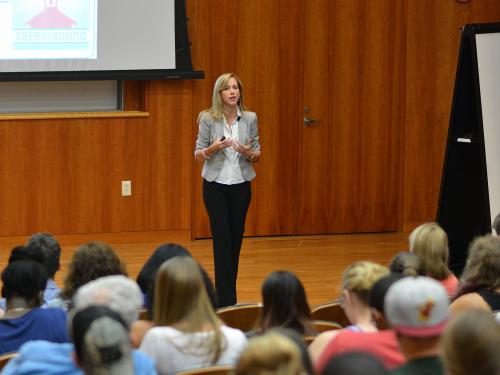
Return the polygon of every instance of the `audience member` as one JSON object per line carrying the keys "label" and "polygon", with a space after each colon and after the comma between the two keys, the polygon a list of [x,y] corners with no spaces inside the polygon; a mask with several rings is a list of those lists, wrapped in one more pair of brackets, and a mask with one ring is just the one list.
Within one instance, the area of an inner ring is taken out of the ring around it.
{"label": "audience member", "polygon": [[78,247],[74,253],[68,268],[68,273],[64,281],[64,287],[60,294],[60,298],[56,299],[49,303],[49,306],[55,306],[65,308],[70,307],[71,300],[78,289],[82,286],[91,281],[104,276],[113,275],[127,275],[125,266],[111,247],[103,243],[97,242],[89,242]]}
{"label": "audience member", "polygon": [[[41,264],[45,269],[48,273],[48,271],[44,264],[44,256],[41,249],[35,246],[24,246],[20,245],[13,248],[10,252],[9,258],[7,264],[21,260],[31,260]],[[5,310],[7,309],[7,301],[3,297],[0,301],[0,309]],[[41,306],[44,306],[44,301],[42,300]]]}
{"label": "audience member", "polygon": [[500,357],[499,353],[500,345],[500,326],[489,313],[482,311],[476,311],[472,310],[463,312],[453,319],[446,328],[441,343],[444,363],[449,375],[500,375]]}
{"label": "audience member", "polygon": [[454,274],[449,270],[448,265],[449,256],[448,239],[446,232],[436,222],[429,222],[421,225],[412,231],[409,237],[409,247],[411,252],[413,252],[421,258],[424,264],[425,269],[428,276],[437,280],[444,286],[449,296],[453,296],[456,293],[458,285],[458,280]]}
{"label": "audience member", "polygon": [[407,362],[402,366],[391,372],[395,375],[444,375],[442,363],[439,357],[439,345],[441,336],[448,319],[449,298],[445,289],[439,282],[431,278],[419,276],[415,278],[409,277],[396,282],[387,293],[384,304],[387,319],[397,334],[397,340]]}
{"label": "audience member", "polygon": [[450,306],[453,313],[464,310],[475,309],[479,309],[487,311],[496,310],[500,310],[500,238],[487,235],[473,240],[469,247],[469,252],[466,264],[461,279],[461,283],[455,299]]}
{"label": "audience member", "polygon": [[310,308],[303,285],[296,275],[288,271],[277,271],[270,274],[265,280],[262,286],[261,292],[262,292],[263,307],[259,326],[261,334],[262,333],[272,328],[289,328],[295,330],[301,335],[310,336],[318,334],[312,324]]}
{"label": "audience member", "polygon": [[[192,257],[191,253],[181,245],[170,243],[164,244],[157,248],[144,264],[137,278],[137,282],[145,297],[144,300],[144,307],[151,311],[153,303],[155,281],[157,272],[160,266],[166,261],[176,256],[185,256]],[[216,296],[213,284],[205,270],[200,266],[203,278],[210,301],[215,310],[217,305]]]}
{"label": "audience member", "polygon": [[[142,293],[134,281],[122,275],[114,275],[100,278],[90,282],[78,289],[74,297],[74,307],[73,312],[80,311],[91,306],[106,306],[119,314],[128,329],[138,316],[142,303]],[[74,348],[73,344],[57,344],[44,341],[32,341],[23,345],[20,350],[19,355],[8,363],[2,375],[27,375],[35,373],[41,373],[49,375],[63,374],[68,375],[81,375],[81,371],[73,360],[72,355]],[[132,350],[132,357],[135,373],[141,375],[151,375],[156,374],[154,362],[143,353],[137,350]],[[132,343],[131,332],[129,338]]]}
{"label": "audience member", "polygon": [[423,276],[427,275],[424,264],[420,257],[414,253],[406,251],[396,254],[391,260],[389,265],[390,271],[394,273],[398,273],[402,274],[406,276]]}
{"label": "audience member", "polygon": [[41,306],[46,306],[49,301],[59,297],[60,289],[56,284],[54,280],[55,278],[55,274],[59,271],[60,267],[61,248],[57,240],[49,233],[35,233],[29,239],[26,246],[30,247],[33,246],[41,249],[44,256],[43,264],[44,264],[48,272],[48,279],[44,294],[44,304]]}
{"label": "audience member", "polygon": [[388,373],[381,361],[368,353],[352,351],[354,352],[347,352],[339,355],[333,358],[328,361],[320,375],[386,375]]}
{"label": "audience member", "polygon": [[391,274],[382,277],[372,285],[369,305],[372,309],[372,314],[378,329],[376,332],[359,332],[344,330],[338,334],[331,340],[327,344],[317,360],[311,358],[318,374],[320,373],[328,361],[339,354],[351,351],[361,351],[369,353],[381,360],[386,368],[391,369],[401,365],[404,361],[404,357],[400,351],[398,345],[395,332],[389,326],[385,318],[384,307],[384,298],[390,286],[397,281],[405,277],[400,274]]}
{"label": "audience member", "polygon": [[157,369],[160,374],[172,374],[179,371],[201,366],[229,364],[235,364],[240,353],[247,343],[245,335],[240,331],[223,325],[217,317],[209,301],[199,266],[191,257],[174,257],[160,266],[156,277],[155,296],[153,309],[154,327],[148,331],[141,344],[140,349],[151,356],[156,362]]}
{"label": "audience member", "polygon": [[500,236],[500,213],[498,213],[495,218],[492,224],[492,229],[494,230],[494,234],[497,236]]}
{"label": "audience member", "polygon": [[[376,332],[377,328],[372,318],[371,309],[369,305],[370,295],[371,289],[374,283],[382,277],[389,274],[388,268],[376,263],[367,261],[358,261],[347,267],[343,274],[341,298],[343,308],[351,324],[344,329],[346,330],[360,332]],[[325,347],[341,330],[331,330],[321,334],[313,341],[309,347],[309,352],[314,361],[318,360]]]}
{"label": "audience member", "polygon": [[48,279],[46,270],[41,264],[31,260],[18,260],[11,263],[4,269],[1,276],[2,282],[2,296],[7,300],[7,308],[4,315],[0,320],[0,354],[17,351],[22,344],[31,340],[46,340],[54,342],[70,342],[66,329],[66,314],[63,310],[55,308],[40,309],[43,293]]}
{"label": "audience member", "polygon": [[70,334],[74,343],[75,353],[75,360],[79,367],[83,370],[86,375],[117,374],[115,375],[133,375],[135,372],[132,357],[132,348],[128,336],[127,326],[118,313],[105,306],[90,306],[82,310],[76,312],[72,318],[70,324]]}
{"label": "audience member", "polygon": [[256,336],[250,339],[247,346],[241,355],[235,369],[235,375],[268,375],[272,374],[279,375],[301,375],[305,372],[302,364],[300,351],[296,344],[289,338],[275,330],[271,330],[264,334]]}
{"label": "audience member", "polygon": [[304,336],[301,335],[295,330],[287,328],[276,328],[271,331],[276,331],[281,334],[287,337],[291,340],[296,344],[300,351],[303,368],[306,375],[314,375],[314,371],[311,359],[309,355],[307,346],[304,340]]}
{"label": "audience member", "polygon": [[25,246],[21,245],[13,248],[10,253],[8,261],[8,264],[21,260],[31,260],[41,264],[45,269],[48,274],[48,271],[44,264],[44,256],[40,248],[36,246]]}
{"label": "audience member", "polygon": [[142,305],[141,291],[136,282],[123,275],[111,275],[98,278],[80,287],[74,297],[74,309],[79,310],[92,305],[104,305],[119,313],[129,328],[139,317],[139,313],[141,309]]}

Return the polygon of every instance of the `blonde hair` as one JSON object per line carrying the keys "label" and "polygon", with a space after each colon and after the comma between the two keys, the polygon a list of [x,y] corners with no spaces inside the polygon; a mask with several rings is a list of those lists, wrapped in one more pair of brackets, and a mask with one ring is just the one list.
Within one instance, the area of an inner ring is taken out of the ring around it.
{"label": "blonde hair", "polygon": [[244,103],[243,87],[242,83],[240,79],[236,74],[232,73],[224,73],[217,78],[214,85],[212,97],[212,107],[201,112],[199,116],[198,121],[203,114],[207,112],[211,114],[213,118],[217,119],[222,118],[223,114],[223,102],[221,92],[225,89],[228,84],[229,79],[234,78],[238,85],[240,96],[238,102],[238,106],[241,112],[242,111],[246,110]]}
{"label": "blonde hair", "polygon": [[500,357],[497,352],[500,347],[500,326],[488,312],[476,310],[470,310],[460,314],[453,320],[449,324],[445,331],[441,341],[444,363],[449,372],[455,375],[480,375],[487,374],[496,375],[500,374]]}
{"label": "blonde hair", "polygon": [[409,243],[410,251],[413,252],[421,258],[424,263],[427,275],[438,280],[445,280],[451,273],[448,267],[449,250],[448,247],[448,238],[446,233],[436,222],[430,222],[421,225],[411,232],[409,238]]}
{"label": "blonde hair", "polygon": [[246,348],[241,355],[235,370],[235,375],[297,375],[305,373],[299,348],[291,339],[275,331],[270,331],[264,335],[252,337],[249,342]]}
{"label": "blonde hair", "polygon": [[389,274],[389,269],[382,265],[368,261],[357,261],[348,266],[343,272],[342,285],[342,289],[348,290],[356,294],[360,300],[367,305],[369,304],[370,292],[374,283],[380,279],[380,278]]}
{"label": "blonde hair", "polygon": [[[156,276],[155,295],[153,311],[153,320],[157,326],[173,326],[177,329],[184,332],[199,332],[203,330],[204,326],[208,323],[212,326],[214,334],[208,337],[203,343],[201,349],[212,355],[211,362],[215,363],[219,358],[223,349],[224,342],[220,327],[221,323],[217,317],[210,303],[205,287],[199,265],[191,257],[178,256],[167,261],[161,265]],[[185,351],[191,349],[187,347],[178,349]]]}

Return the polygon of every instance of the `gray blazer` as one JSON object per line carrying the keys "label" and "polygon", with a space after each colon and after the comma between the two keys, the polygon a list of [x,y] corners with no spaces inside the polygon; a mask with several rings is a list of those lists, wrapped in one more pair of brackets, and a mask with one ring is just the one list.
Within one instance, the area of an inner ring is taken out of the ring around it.
{"label": "gray blazer", "polygon": [[[223,118],[218,119],[214,119],[210,112],[203,112],[199,121],[199,132],[196,142],[195,151],[209,147],[216,139],[224,137],[224,122]],[[260,145],[259,141],[257,117],[254,112],[247,111],[243,111],[238,123],[238,132],[239,142],[246,145],[251,137],[252,141],[252,150],[260,150]],[[210,182],[214,181],[221,171],[225,157],[223,152],[216,151],[211,157],[204,162],[202,173],[202,177],[206,180]],[[252,163],[248,161],[245,157],[240,157],[239,162],[243,178],[247,181],[251,181],[256,176]]]}

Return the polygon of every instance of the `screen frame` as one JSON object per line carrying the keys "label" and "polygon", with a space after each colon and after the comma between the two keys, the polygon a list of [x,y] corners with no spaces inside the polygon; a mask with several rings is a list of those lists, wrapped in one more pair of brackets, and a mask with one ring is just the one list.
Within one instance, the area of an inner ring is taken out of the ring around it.
{"label": "screen frame", "polygon": [[64,81],[87,80],[148,80],[177,79],[203,79],[205,76],[204,71],[195,71],[192,67],[190,48],[191,44],[189,40],[188,29],[187,25],[189,20],[186,15],[185,4],[185,0],[175,0],[175,51],[176,69],[152,69],[130,70],[102,70],[68,71],[8,72],[0,72],[0,82],[29,81]]}

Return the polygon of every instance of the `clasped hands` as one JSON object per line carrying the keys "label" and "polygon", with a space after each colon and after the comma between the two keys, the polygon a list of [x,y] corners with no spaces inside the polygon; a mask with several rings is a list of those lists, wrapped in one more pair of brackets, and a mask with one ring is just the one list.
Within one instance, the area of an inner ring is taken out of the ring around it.
{"label": "clasped hands", "polygon": [[233,139],[229,138],[223,139],[216,139],[210,147],[211,148],[222,151],[224,149],[231,146],[238,152],[247,158],[252,158],[252,151],[251,146],[254,140],[250,139],[247,144],[243,144]]}

